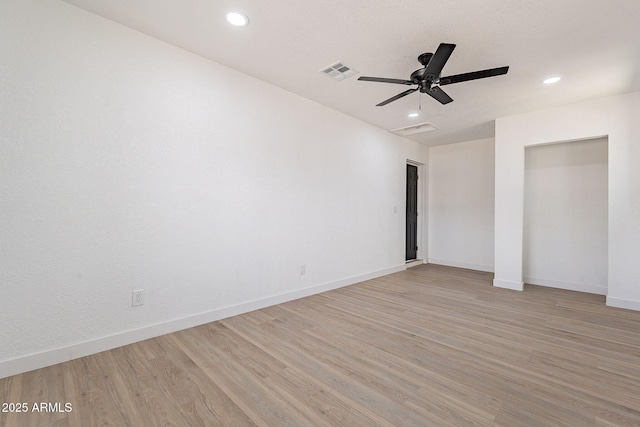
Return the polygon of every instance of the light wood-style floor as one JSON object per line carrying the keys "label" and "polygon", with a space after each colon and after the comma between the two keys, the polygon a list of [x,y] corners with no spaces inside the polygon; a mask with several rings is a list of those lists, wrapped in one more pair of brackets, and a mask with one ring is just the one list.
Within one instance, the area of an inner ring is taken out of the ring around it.
{"label": "light wood-style floor", "polygon": [[523,293],[491,287],[492,274],[432,265],[427,265],[318,295],[272,307],[28,373],[0,380],[1,402],[71,402],[71,413],[0,413],[0,426],[242,426],[249,425],[272,426],[601,426],[640,425],[640,312],[605,307],[604,297],[529,285]]}

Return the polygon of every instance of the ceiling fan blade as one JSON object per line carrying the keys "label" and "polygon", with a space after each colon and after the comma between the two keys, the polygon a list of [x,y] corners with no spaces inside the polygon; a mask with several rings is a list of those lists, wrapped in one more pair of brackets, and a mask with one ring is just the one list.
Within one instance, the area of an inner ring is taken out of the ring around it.
{"label": "ceiling fan blade", "polygon": [[383,106],[387,104],[403,97],[418,90],[418,88],[414,88],[403,92],[376,105],[377,106]]}
{"label": "ceiling fan blade", "polygon": [[413,82],[409,80],[393,79],[389,78],[369,77],[368,77],[363,76],[358,78],[358,80],[365,81],[378,82],[399,84],[410,85],[414,84]]}
{"label": "ceiling fan blade", "polygon": [[444,85],[462,82],[501,75],[507,74],[509,68],[508,66],[478,71],[443,77],[440,78],[439,84]]}
{"label": "ceiling fan blade", "polygon": [[452,102],[453,100],[450,96],[439,87],[438,86],[434,86],[429,90],[425,92],[427,94],[438,101],[443,105]]}
{"label": "ceiling fan blade", "polygon": [[424,74],[425,76],[430,74],[435,77],[439,76],[443,68],[456,46],[455,44],[441,43],[426,67]]}

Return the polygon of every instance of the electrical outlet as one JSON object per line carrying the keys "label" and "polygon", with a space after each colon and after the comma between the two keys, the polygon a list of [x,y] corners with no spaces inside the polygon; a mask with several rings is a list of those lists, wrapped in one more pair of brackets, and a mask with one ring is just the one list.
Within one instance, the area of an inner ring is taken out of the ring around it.
{"label": "electrical outlet", "polygon": [[144,290],[136,290],[132,292],[132,305],[133,307],[137,306],[144,305]]}

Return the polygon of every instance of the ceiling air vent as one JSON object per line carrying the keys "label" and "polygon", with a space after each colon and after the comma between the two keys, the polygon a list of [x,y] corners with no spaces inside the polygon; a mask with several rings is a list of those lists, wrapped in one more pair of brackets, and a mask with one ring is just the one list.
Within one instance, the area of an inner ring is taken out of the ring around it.
{"label": "ceiling air vent", "polygon": [[336,62],[336,63],[322,69],[320,72],[333,79],[337,81],[343,80],[358,73],[359,72],[347,66],[340,62]]}
{"label": "ceiling air vent", "polygon": [[392,130],[389,131],[393,133],[401,136],[405,136],[432,131],[438,129],[435,125],[430,123],[426,122],[419,124],[406,127]]}

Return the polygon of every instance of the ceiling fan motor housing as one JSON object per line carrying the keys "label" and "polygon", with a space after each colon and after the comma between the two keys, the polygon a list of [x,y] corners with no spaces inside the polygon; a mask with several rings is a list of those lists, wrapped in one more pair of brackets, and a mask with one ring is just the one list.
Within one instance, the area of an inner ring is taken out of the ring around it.
{"label": "ceiling fan motor housing", "polygon": [[411,80],[413,84],[420,84],[421,81],[423,81],[423,74],[425,70],[424,68],[415,71],[411,74],[410,79]]}
{"label": "ceiling fan motor housing", "polygon": [[426,68],[433,56],[433,53],[423,53],[418,57],[418,61],[425,67],[415,71],[411,74],[410,79],[413,83],[419,85],[419,91],[425,93],[430,90],[433,84],[438,80],[439,76],[432,74],[426,74]]}

